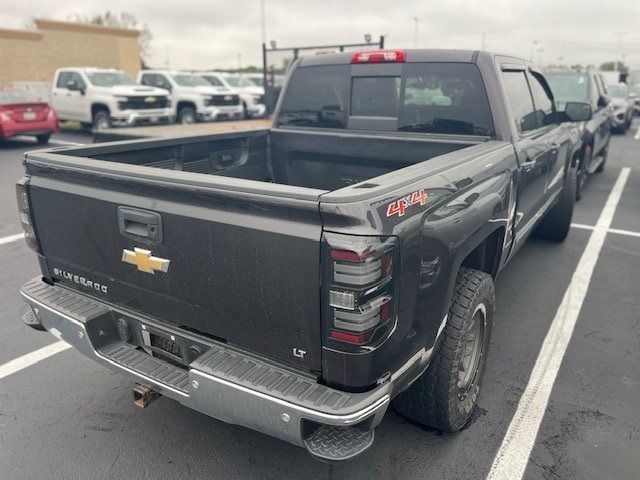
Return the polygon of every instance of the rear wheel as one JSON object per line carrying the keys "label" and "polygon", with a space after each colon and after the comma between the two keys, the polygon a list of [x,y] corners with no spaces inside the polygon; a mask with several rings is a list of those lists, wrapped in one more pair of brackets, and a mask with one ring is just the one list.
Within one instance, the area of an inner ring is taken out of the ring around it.
{"label": "rear wheel", "polygon": [[196,119],[196,113],[194,108],[190,106],[182,107],[178,113],[178,118],[177,116],[178,123],[185,125],[195,123]]}
{"label": "rear wheel", "polygon": [[602,172],[604,169],[606,161],[608,156],[609,144],[609,139],[606,144],[601,153],[602,161],[599,165],[595,171],[598,173]]}
{"label": "rear wheel", "polygon": [[107,110],[99,110],[94,113],[93,120],[93,130],[103,130],[107,129],[111,127],[111,121],[109,113]]}
{"label": "rear wheel", "polygon": [[36,135],[36,139],[39,145],[40,144],[47,144],[49,141],[51,134],[44,134],[40,135]]}
{"label": "rear wheel", "polygon": [[577,176],[575,168],[571,168],[567,174],[564,185],[557,202],[545,216],[537,227],[535,233],[539,236],[553,241],[562,242],[567,236],[570,229],[576,194],[576,190]]}
{"label": "rear wheel", "polygon": [[589,166],[592,159],[592,148],[588,144],[585,148],[585,151],[582,160],[580,160],[576,166],[576,193],[575,200],[578,201],[582,198],[588,175],[587,170]]}
{"label": "rear wheel", "polygon": [[493,321],[495,295],[493,281],[490,275],[480,271],[466,268],[461,268],[458,274],[446,325],[440,341],[428,368],[407,390],[398,395],[394,401],[394,406],[399,413],[413,420],[440,430],[453,432],[463,429],[470,420],[476,405],[486,361]]}

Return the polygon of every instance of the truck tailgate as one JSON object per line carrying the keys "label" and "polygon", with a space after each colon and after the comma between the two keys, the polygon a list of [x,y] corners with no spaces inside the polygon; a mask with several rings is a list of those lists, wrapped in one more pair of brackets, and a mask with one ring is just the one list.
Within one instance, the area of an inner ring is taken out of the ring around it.
{"label": "truck tailgate", "polygon": [[[203,185],[199,174],[155,170],[148,176],[119,174],[118,168],[132,168],[139,174],[144,167],[111,165],[99,172],[73,166],[66,160],[56,165],[27,158],[26,163],[30,178],[30,202],[36,230],[50,275],[67,286],[128,310],[148,316],[311,371],[320,371],[321,342],[319,285],[321,224],[318,207],[319,190],[303,189],[295,195],[275,194],[275,185],[264,184],[271,192],[242,191],[238,183],[234,189]],[[152,225],[154,233],[155,240],[144,237]],[[164,175],[168,179],[162,182],[154,176]],[[307,353],[294,355],[294,348]],[[281,186],[286,191],[297,187]],[[170,182],[177,177],[182,182]]]}

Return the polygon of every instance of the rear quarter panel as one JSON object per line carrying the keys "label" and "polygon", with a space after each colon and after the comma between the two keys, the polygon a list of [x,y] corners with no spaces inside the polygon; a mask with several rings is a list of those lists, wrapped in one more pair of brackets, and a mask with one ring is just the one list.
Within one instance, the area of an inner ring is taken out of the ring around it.
{"label": "rear quarter panel", "polygon": [[[341,384],[361,386],[373,383],[388,372],[393,373],[420,350],[432,348],[447,313],[456,275],[461,263],[470,252],[493,232],[500,231],[500,261],[496,266],[496,271],[503,265],[511,244],[511,218],[515,207],[512,193],[516,160],[512,145],[506,142],[488,141],[373,179],[367,183],[376,185],[368,189],[356,186],[322,195],[320,207],[324,230],[357,235],[393,235],[398,237],[400,252],[400,290],[397,328],[390,338],[376,350],[360,355],[346,355],[327,350],[323,351],[323,377]],[[427,202],[408,206],[402,215],[389,212],[389,205],[424,190]]]}

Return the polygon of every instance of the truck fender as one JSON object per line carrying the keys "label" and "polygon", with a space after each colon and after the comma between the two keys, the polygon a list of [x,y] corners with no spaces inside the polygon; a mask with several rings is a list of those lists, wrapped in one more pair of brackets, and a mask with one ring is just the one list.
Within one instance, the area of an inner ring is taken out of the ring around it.
{"label": "truck fender", "polygon": [[[452,296],[457,274],[461,266],[466,266],[484,271],[495,277],[506,261],[512,242],[510,215],[513,191],[511,171],[504,171],[458,193],[425,218],[422,227],[418,309],[424,308],[425,315],[431,310],[433,316],[429,320],[434,325],[429,327],[433,342],[441,321],[447,314]],[[429,271],[429,265],[436,265],[433,272]],[[434,304],[434,298],[439,298],[438,305]],[[427,305],[421,304],[423,300]]]}

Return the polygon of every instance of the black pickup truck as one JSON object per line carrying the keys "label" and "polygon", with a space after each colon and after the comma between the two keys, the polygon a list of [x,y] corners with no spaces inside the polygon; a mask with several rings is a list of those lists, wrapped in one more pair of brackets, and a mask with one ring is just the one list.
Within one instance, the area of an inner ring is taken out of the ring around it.
{"label": "black pickup truck", "polygon": [[25,284],[21,293],[31,308],[23,321],[60,337],[90,358],[133,379],[135,401],[142,406],[160,394],[226,422],[245,426],[305,447],[317,458],[345,460],[368,448],[391,400],[403,415],[441,430],[458,431],[468,423],[478,397],[494,315],[494,278],[533,232],[561,242],[569,231],[575,196],[576,174],[572,166],[582,145],[572,121],[585,121],[592,115],[589,104],[571,102],[559,113],[543,75],[525,60],[478,51],[386,50],[306,57],[296,61],[285,84],[272,129],[174,139],[139,140],[28,152],[24,160],[25,174],[17,186],[19,208],[28,244],[38,254],[42,275]]}

